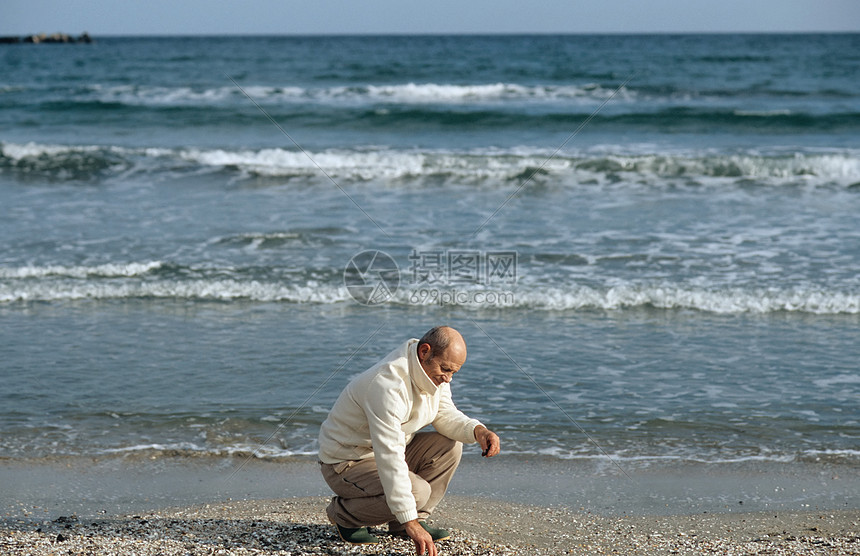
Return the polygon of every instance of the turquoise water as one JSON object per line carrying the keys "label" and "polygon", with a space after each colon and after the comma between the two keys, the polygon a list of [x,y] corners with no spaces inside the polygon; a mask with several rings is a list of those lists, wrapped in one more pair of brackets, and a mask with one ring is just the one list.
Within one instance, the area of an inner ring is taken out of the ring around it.
{"label": "turquoise water", "polygon": [[[92,45],[8,45],[0,53],[0,244],[0,455],[17,460],[137,454],[153,457],[250,454],[273,459],[314,453],[318,426],[346,380],[401,342],[440,322],[458,326],[469,343],[469,361],[454,385],[455,402],[500,432],[508,452],[603,462],[609,471],[671,462],[819,462],[856,467],[860,453],[860,379],[856,338],[860,316],[860,95],[856,90],[860,35],[106,38]],[[356,288],[345,268],[365,250],[390,257],[388,274],[372,267],[367,289]]]}

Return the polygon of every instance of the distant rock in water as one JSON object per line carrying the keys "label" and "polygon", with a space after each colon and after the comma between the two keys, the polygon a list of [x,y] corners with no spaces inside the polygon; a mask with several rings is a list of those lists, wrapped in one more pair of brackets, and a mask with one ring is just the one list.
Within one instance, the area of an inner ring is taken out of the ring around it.
{"label": "distant rock in water", "polygon": [[0,37],[0,44],[16,44],[20,43],[43,44],[74,43],[90,43],[94,42],[90,35],[86,31],[79,36],[75,37],[64,33],[56,33],[48,35],[44,33],[25,36],[23,37],[12,36]]}

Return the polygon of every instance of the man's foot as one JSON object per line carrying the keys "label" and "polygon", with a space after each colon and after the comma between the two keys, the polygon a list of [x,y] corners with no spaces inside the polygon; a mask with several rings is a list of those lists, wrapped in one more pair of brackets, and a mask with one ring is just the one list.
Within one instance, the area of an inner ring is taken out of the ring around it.
{"label": "man's foot", "polygon": [[326,509],[326,515],[330,523],[335,526],[339,537],[346,542],[354,544],[372,544],[380,542],[378,538],[370,533],[367,527],[353,528],[349,528],[338,525],[335,521],[332,514],[334,505],[338,497],[332,497],[330,505]]}
{"label": "man's foot", "polygon": [[338,533],[338,534],[343,541],[354,544],[372,544],[380,542],[378,538],[370,533],[367,527],[353,528],[349,528],[334,524]]}
{"label": "man's foot", "polygon": [[[447,539],[451,537],[450,532],[444,529],[432,527],[425,522],[427,521],[418,521],[422,528],[430,534],[433,541],[435,542]],[[407,536],[405,530],[398,531],[391,531],[392,535],[403,537]]]}
{"label": "man's foot", "polygon": [[420,521],[419,523],[431,536],[434,542],[438,541],[445,540],[451,537],[450,532],[444,529],[438,528],[433,527],[429,525],[424,521]]}

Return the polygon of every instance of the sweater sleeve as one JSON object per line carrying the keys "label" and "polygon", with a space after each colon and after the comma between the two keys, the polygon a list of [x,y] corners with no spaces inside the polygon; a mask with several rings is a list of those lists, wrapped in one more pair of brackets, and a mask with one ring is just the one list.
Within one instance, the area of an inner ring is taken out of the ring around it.
{"label": "sweater sleeve", "polygon": [[400,392],[386,384],[374,384],[372,390],[365,398],[364,409],[368,423],[373,452],[376,460],[379,477],[385,494],[387,503],[394,516],[401,524],[418,518],[416,502],[412,493],[408,467],[405,458],[406,438],[401,426],[408,414],[408,408]]}
{"label": "sweater sleeve", "polygon": [[440,401],[438,413],[432,424],[437,431],[447,437],[465,443],[475,443],[474,429],[478,426],[483,424],[480,421],[470,418],[456,408],[453,402],[449,385],[447,383],[440,385]]}

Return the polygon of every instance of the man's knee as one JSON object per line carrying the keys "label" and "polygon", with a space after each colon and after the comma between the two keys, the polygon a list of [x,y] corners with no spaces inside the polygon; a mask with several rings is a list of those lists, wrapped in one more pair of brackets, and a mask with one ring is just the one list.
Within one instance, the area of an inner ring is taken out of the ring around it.
{"label": "man's knee", "polygon": [[412,485],[412,493],[416,501],[416,507],[420,509],[424,507],[429,500],[432,494],[432,487],[426,480],[414,473],[410,473],[410,477]]}
{"label": "man's knee", "polygon": [[459,458],[462,453],[463,446],[461,442],[447,437],[439,433],[434,432],[433,443],[437,453],[444,454],[450,454],[458,458]]}
{"label": "man's knee", "polygon": [[463,447],[461,442],[449,438],[436,432],[428,432],[426,433],[419,433],[407,447],[406,452],[406,458],[410,471],[417,473],[423,477],[434,476],[441,470],[456,468],[459,464],[462,454]]}
{"label": "man's knee", "polygon": [[445,438],[446,443],[443,448],[443,454],[458,463],[462,457],[463,445],[461,442],[446,437],[442,437]]}
{"label": "man's knee", "polygon": [[458,441],[452,441],[454,442],[454,446],[452,447],[451,452],[455,454],[458,460],[461,458],[463,449],[463,443]]}
{"label": "man's knee", "polygon": [[428,463],[421,475],[429,479],[441,474],[452,473],[459,465],[461,460],[463,449],[463,445],[461,442],[445,438],[445,443],[440,448],[432,459]]}

